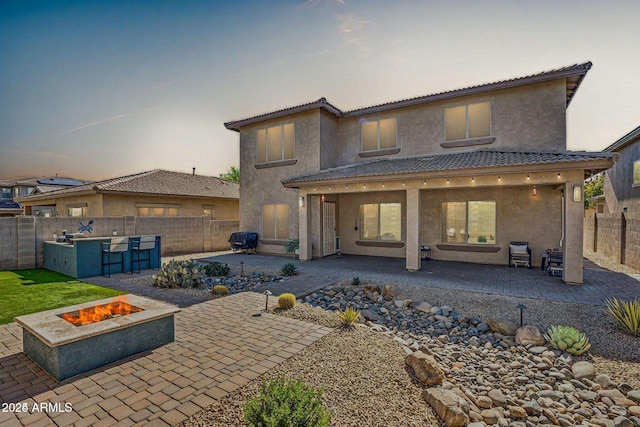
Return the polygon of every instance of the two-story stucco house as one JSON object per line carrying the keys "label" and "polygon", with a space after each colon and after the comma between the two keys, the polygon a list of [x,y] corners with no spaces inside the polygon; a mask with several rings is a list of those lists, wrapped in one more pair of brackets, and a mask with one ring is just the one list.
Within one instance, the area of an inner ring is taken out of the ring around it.
{"label": "two-story stucco house", "polygon": [[614,152],[619,154],[619,159],[612,168],[606,171],[604,182],[604,203],[605,207],[604,212],[612,213],[617,212],[640,212],[640,126],[639,126],[619,139],[611,145],[604,149],[605,152]]}
{"label": "two-story stucco house", "polygon": [[591,66],[590,62],[523,77],[343,112],[322,98],[314,102],[224,124],[228,129],[239,132],[241,181],[240,192],[240,229],[260,232],[259,252],[281,254],[288,239],[300,238],[300,260],[340,253],[406,258],[406,269],[413,271],[421,269],[421,246],[429,245],[433,259],[507,265],[510,241],[528,241],[538,266],[546,248],[563,248],[565,255],[564,280],[568,283],[583,283],[582,251],[583,191],[584,174],[605,169],[613,165],[613,154],[566,151],[566,109]]}

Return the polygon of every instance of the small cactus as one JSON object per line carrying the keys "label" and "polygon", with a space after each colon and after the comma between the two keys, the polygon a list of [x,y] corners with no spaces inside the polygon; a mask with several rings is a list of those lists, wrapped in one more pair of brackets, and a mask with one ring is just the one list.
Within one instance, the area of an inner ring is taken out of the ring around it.
{"label": "small cactus", "polygon": [[200,283],[203,277],[203,273],[196,262],[192,260],[188,261],[177,261],[173,260],[168,263],[164,264],[158,274],[152,275],[153,286],[163,288],[190,288],[197,287]]}
{"label": "small cactus", "polygon": [[588,339],[585,334],[572,327],[559,325],[557,326],[551,326],[544,335],[545,338],[553,348],[563,351],[575,356],[579,356],[588,350],[591,346]]}
{"label": "small cactus", "polygon": [[286,293],[281,295],[280,295],[278,299],[278,304],[279,308],[284,309],[289,309],[294,307],[296,302],[296,300],[295,295],[294,295],[290,293]]}
{"label": "small cactus", "polygon": [[352,286],[359,286],[361,282],[358,276],[356,276],[352,278],[351,283]]}
{"label": "small cactus", "polygon": [[215,285],[212,290],[212,294],[216,296],[224,296],[228,295],[228,290],[226,286],[222,285]]}

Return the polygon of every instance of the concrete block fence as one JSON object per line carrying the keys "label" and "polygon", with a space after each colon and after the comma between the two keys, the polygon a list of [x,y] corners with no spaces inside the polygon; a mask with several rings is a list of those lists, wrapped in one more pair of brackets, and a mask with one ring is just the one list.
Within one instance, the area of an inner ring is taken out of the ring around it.
{"label": "concrete block fence", "polygon": [[94,237],[111,236],[114,231],[119,235],[158,234],[162,236],[162,256],[222,250],[229,248],[228,239],[231,233],[239,230],[239,222],[212,220],[209,216],[195,217],[136,217],[132,216],[116,217],[75,218],[65,217],[46,218],[26,216],[26,217],[0,218],[0,270],[24,269],[42,266],[43,243],[53,239],[54,234],[61,235],[64,229],[71,233],[78,231],[80,221],[85,225],[92,219],[93,232],[87,235]]}
{"label": "concrete block fence", "polygon": [[640,212],[621,212],[619,213],[594,213],[593,217],[585,218],[584,223],[584,244],[586,248],[610,258],[617,263],[624,264],[636,269],[640,269]]}

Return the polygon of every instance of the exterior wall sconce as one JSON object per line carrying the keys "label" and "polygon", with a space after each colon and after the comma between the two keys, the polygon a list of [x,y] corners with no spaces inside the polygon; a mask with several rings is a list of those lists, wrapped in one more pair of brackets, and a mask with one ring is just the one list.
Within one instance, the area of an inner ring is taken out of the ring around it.
{"label": "exterior wall sconce", "polygon": [[526,179],[529,180],[530,180],[530,176],[528,173]]}
{"label": "exterior wall sconce", "polygon": [[298,202],[299,207],[302,208],[305,206],[305,198],[304,196],[300,196]]}
{"label": "exterior wall sconce", "polygon": [[448,177],[446,180],[447,183],[450,183],[450,179]]}
{"label": "exterior wall sconce", "polygon": [[475,182],[475,178],[473,176],[471,179],[472,182]]}
{"label": "exterior wall sconce", "polygon": [[557,175],[558,180],[559,178],[560,180],[561,175],[559,172]]}
{"label": "exterior wall sconce", "polygon": [[366,184],[363,184],[363,189],[366,189]]}
{"label": "exterior wall sconce", "polygon": [[427,184],[427,180],[426,179],[423,181],[423,185],[426,185]]}
{"label": "exterior wall sconce", "polygon": [[576,202],[581,202],[582,200],[582,190],[581,185],[574,185],[573,188],[573,201]]}
{"label": "exterior wall sconce", "polygon": [[404,187],[406,184],[403,180],[402,186]]}
{"label": "exterior wall sconce", "polygon": [[523,310],[527,309],[527,307],[523,304],[519,304],[515,307],[520,310],[520,325],[523,326]]}
{"label": "exterior wall sconce", "polygon": [[385,188],[385,184],[384,181],[382,184],[382,188]]}
{"label": "exterior wall sconce", "polygon": [[538,195],[537,189],[536,186],[534,186],[531,191],[531,196],[533,197],[537,197]]}
{"label": "exterior wall sconce", "polygon": [[501,181],[501,176],[498,176],[498,181]]}
{"label": "exterior wall sconce", "polygon": [[325,202],[325,196],[326,195],[322,194],[321,199],[322,202]]}

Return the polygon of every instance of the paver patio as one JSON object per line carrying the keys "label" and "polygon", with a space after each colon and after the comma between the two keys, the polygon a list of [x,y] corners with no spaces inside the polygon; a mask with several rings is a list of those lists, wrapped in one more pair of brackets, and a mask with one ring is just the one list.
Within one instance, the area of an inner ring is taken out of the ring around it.
{"label": "paver patio", "polygon": [[[384,282],[465,291],[479,292],[502,295],[550,300],[551,301],[604,305],[607,298],[616,297],[628,300],[640,295],[640,281],[625,274],[604,270],[585,260],[584,267],[584,284],[580,286],[566,285],[560,277],[553,277],[538,268],[510,268],[506,266],[477,264],[432,260],[422,262],[422,270],[415,272],[408,272],[405,268],[405,259],[396,258],[347,255],[334,256],[303,262],[280,256],[228,254],[223,254],[205,259],[232,264],[238,264],[242,261],[246,266],[279,269],[287,262],[294,262],[301,274],[275,286],[274,293],[291,292],[300,298],[338,281],[356,276],[362,279]],[[264,290],[256,287],[255,292]]]}
{"label": "paver patio", "polygon": [[[176,341],[163,347],[128,358],[57,384],[22,352],[22,331],[16,323],[0,326],[0,402],[27,404],[28,412],[0,412],[0,423],[3,427],[16,426],[114,426],[147,425],[160,426],[175,425],[219,399],[261,375],[330,332],[328,328],[266,313],[259,317],[252,316],[264,308],[264,296],[254,293],[242,293],[223,298],[192,304],[175,316]],[[72,411],[32,411],[35,403],[68,403],[72,405]],[[163,300],[171,299],[171,294],[160,294]]]}

